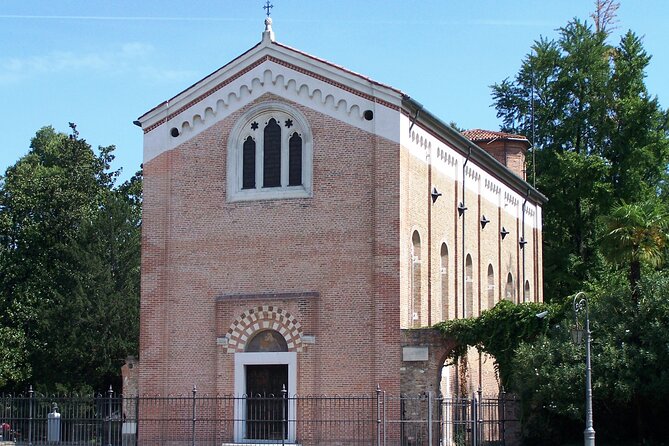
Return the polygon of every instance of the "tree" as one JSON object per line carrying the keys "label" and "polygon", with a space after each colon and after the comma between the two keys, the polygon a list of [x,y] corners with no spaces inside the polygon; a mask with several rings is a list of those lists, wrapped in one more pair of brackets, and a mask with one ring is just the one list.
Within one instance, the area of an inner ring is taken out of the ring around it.
{"label": "tree", "polygon": [[[0,186],[0,267],[3,273],[0,279],[0,301],[7,310],[0,317],[0,327],[15,334],[15,345],[22,346],[22,364],[21,373],[9,378],[9,385],[18,385],[27,379],[51,389],[59,383],[71,388],[86,384],[101,385],[117,372],[125,355],[136,353],[139,276],[139,231],[141,198],[132,195],[139,179],[115,190],[114,183],[118,173],[110,169],[114,147],[101,147],[96,154],[85,140],[80,138],[75,126],[71,124],[72,133],[68,136],[48,127],[39,130],[32,141],[29,153],[8,169]],[[120,323],[111,319],[123,316],[124,311],[128,318]]]}
{"label": "tree", "polygon": [[595,12],[590,15],[594,22],[597,32],[607,32],[613,29],[610,26],[617,22],[616,15],[620,5],[618,1],[612,0],[595,0]]}
{"label": "tree", "polygon": [[611,167],[609,180],[612,186],[614,199],[630,202],[647,200],[655,197],[666,175],[669,156],[668,120],[669,116],[660,106],[657,97],[650,97],[644,82],[645,72],[651,58],[644,50],[641,40],[629,30],[621,39],[619,45],[612,54],[613,65],[609,88],[613,96],[609,112],[610,134],[602,155]]}
{"label": "tree", "polygon": [[[662,422],[669,413],[666,407],[666,400],[669,395],[669,352],[667,348],[666,326],[669,322],[669,301],[665,298],[669,292],[669,275],[666,271],[654,272],[642,277],[639,283],[639,304],[631,302],[625,276],[613,271],[605,274],[592,284],[589,293],[591,330],[593,334],[592,353],[593,405],[598,438],[618,441],[636,439],[636,444],[651,444],[666,437]],[[545,333],[532,341],[521,341],[514,350],[512,388],[520,393],[525,407],[526,434],[534,436],[529,443],[538,444],[577,439],[582,432],[584,415],[584,348],[572,345],[568,332],[574,318],[568,305],[571,299],[567,298],[560,317],[554,316]]]}
{"label": "tree", "polygon": [[20,382],[26,379],[30,374],[31,370],[27,360],[26,337],[22,331],[12,327],[6,327],[2,326],[0,329],[0,344],[3,348],[0,348],[0,388],[4,387],[10,382]]}
{"label": "tree", "polygon": [[[592,352],[594,407],[598,438],[613,441],[637,440],[637,444],[666,437],[662,422],[669,413],[666,404],[669,393],[669,356],[666,331],[669,321],[669,273],[665,271],[651,271],[641,277],[638,287],[640,297],[637,305],[630,299],[626,277],[617,270],[607,270],[586,287],[589,303],[591,331],[593,335]],[[460,319],[435,325],[448,339],[455,339],[459,345],[451,354],[453,360],[466,354],[469,345],[494,356],[500,379],[505,388],[521,396],[523,429],[527,444],[562,444],[582,438],[584,411],[585,372],[584,347],[573,345],[570,334],[574,319],[572,295],[550,304],[524,303],[516,305],[502,300],[492,309],[484,311],[478,318]],[[536,316],[544,311],[549,312],[541,319]]]}
{"label": "tree", "polygon": [[[510,388],[521,394],[525,407],[524,424],[532,444],[545,444],[577,437],[582,429],[575,420],[582,419],[583,351],[571,345],[567,333],[572,317],[569,300],[564,297],[584,289],[589,293],[593,336],[593,385],[598,435],[614,440],[637,438],[637,443],[662,439],[661,422],[668,414],[664,402],[669,395],[669,360],[666,331],[669,318],[666,296],[669,291],[668,271],[657,269],[668,250],[667,177],[669,162],[669,115],[646,89],[645,71],[652,58],[645,52],[640,38],[628,30],[615,47],[608,43],[618,4],[615,0],[597,0],[594,29],[576,19],[560,30],[557,40],[538,39],[516,76],[493,86],[493,98],[505,131],[535,135],[536,183],[550,198],[544,210],[544,249],[546,298],[561,309],[553,311],[545,332],[527,339],[508,338],[511,352],[506,351],[503,360],[511,374],[506,378]],[[493,332],[491,327],[473,338],[483,340]],[[504,324],[502,319],[488,325]]]}
{"label": "tree", "polygon": [[641,279],[642,267],[645,264],[652,267],[659,267],[662,263],[666,247],[669,240],[669,215],[665,207],[660,203],[653,201],[645,201],[638,203],[622,203],[614,207],[610,215],[605,218],[606,224],[606,230],[603,240],[603,245],[606,253],[612,261],[627,267],[629,284],[635,306],[639,302],[640,292],[638,285]]}
{"label": "tree", "polygon": [[603,215],[607,215],[615,202],[622,200],[630,202],[653,198],[664,187],[669,159],[668,117],[655,98],[650,97],[645,87],[644,74],[650,58],[645,52],[639,38],[631,32],[625,34],[616,48],[608,44],[608,28],[615,16],[615,2],[601,1],[597,3],[599,22],[595,31],[588,24],[575,19],[560,29],[558,40],[538,39],[524,60],[517,75],[492,86],[494,104],[503,123],[502,129],[509,132],[535,135],[535,156],[536,186],[551,198],[544,208],[544,245],[546,296],[549,301],[578,291],[578,284],[595,276],[603,263],[598,236]]}

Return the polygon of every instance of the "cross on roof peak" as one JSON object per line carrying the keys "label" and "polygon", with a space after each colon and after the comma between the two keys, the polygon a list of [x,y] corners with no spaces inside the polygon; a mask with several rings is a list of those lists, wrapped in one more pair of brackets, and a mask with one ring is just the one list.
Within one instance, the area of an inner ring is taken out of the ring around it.
{"label": "cross on roof peak", "polygon": [[264,21],[265,25],[265,30],[262,35],[262,41],[266,43],[270,43],[275,41],[274,33],[272,29],[272,20],[270,16],[271,10],[273,6],[270,1],[271,0],[267,0],[263,7],[266,11],[267,16]]}
{"label": "cross on roof peak", "polygon": [[266,11],[267,18],[268,17],[270,17],[271,11],[271,10],[273,7],[273,6],[270,2],[270,0],[267,0],[265,5],[263,7]]}

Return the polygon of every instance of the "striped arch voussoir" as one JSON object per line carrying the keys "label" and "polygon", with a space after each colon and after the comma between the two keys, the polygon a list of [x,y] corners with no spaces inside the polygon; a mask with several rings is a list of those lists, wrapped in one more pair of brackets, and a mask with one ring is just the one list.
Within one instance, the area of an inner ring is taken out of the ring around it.
{"label": "striped arch voussoir", "polygon": [[285,338],[289,351],[303,352],[303,344],[302,340],[303,330],[299,321],[289,313],[279,308],[269,305],[265,305],[249,309],[240,315],[231,325],[226,335],[228,341],[227,346],[227,353],[244,352],[247,343],[253,336],[258,331],[270,329],[278,331]]}

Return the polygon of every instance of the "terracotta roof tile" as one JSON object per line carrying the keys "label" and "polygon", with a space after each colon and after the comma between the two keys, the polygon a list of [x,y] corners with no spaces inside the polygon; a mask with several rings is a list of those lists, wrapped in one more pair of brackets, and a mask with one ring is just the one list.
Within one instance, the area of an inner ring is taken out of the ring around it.
{"label": "terracotta roof tile", "polygon": [[509,140],[511,139],[516,140],[521,140],[529,142],[525,136],[521,135],[508,133],[504,132],[494,131],[479,129],[473,129],[469,130],[462,131],[463,136],[475,142],[491,141],[499,139],[504,140],[504,139]]}

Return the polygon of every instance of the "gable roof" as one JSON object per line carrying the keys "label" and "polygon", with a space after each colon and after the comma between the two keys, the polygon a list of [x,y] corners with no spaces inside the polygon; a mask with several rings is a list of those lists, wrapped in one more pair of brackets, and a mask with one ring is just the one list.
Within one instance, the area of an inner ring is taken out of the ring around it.
{"label": "gable roof", "polygon": [[[494,172],[517,191],[526,191],[540,203],[548,199],[526,182],[514,174],[473,142],[488,140],[484,138],[502,138],[527,141],[525,137],[501,132],[477,130],[462,134],[423,108],[422,105],[400,90],[323,59],[274,41],[271,26],[264,31],[262,41],[217,70],[142,115],[134,122],[142,128],[145,135],[145,160],[154,156],[157,152],[174,147],[184,141],[180,138],[170,139],[162,135],[149,135],[155,129],[167,123],[176,127],[178,134],[184,131],[191,136],[207,127],[202,124],[210,115],[217,115],[219,109],[225,108],[225,113],[231,113],[241,107],[243,96],[247,102],[259,91],[273,88],[292,101],[318,101],[319,106],[328,107],[332,115],[364,130],[379,131],[383,125],[373,124],[363,119],[363,111],[373,107],[377,123],[383,123],[385,118],[391,118],[399,113],[412,117],[413,122],[427,128],[430,132],[452,145],[455,150],[477,162],[488,171]],[[400,138],[399,121],[386,119],[384,136],[399,143]]]}
{"label": "gable roof", "polygon": [[[198,103],[250,70],[266,61],[271,61],[354,94],[358,96],[395,109],[399,109],[403,93],[399,90],[341,66],[277,42],[270,38],[266,30],[263,34],[263,40],[231,61],[166,101],[164,101],[142,115],[136,121],[146,133]],[[158,114],[163,115],[158,119],[154,119]],[[169,106],[169,113],[164,112]]]}

